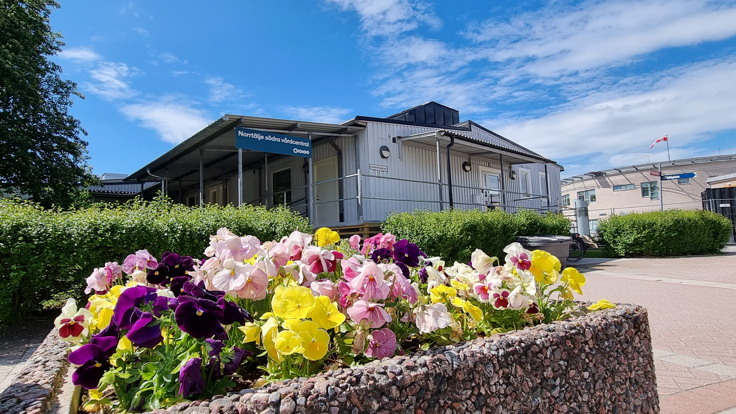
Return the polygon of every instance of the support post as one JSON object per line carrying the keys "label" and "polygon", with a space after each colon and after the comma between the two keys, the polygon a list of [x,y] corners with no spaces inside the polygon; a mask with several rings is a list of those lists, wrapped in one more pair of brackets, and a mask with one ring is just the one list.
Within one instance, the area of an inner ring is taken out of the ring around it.
{"label": "support post", "polygon": [[362,184],[362,180],[361,171],[359,167],[357,170],[357,201],[358,215],[358,219],[359,223],[363,223],[363,207]]}
{"label": "support post", "polygon": [[505,182],[506,176],[504,168],[503,158],[503,154],[499,154],[499,158],[501,175],[500,180],[502,203],[502,208],[505,212],[506,210],[506,201]]}
{"label": "support post", "polygon": [[201,208],[204,204],[204,180],[203,171],[204,167],[203,158],[203,154],[204,150],[200,148],[199,155],[199,205]]}
{"label": "support post", "polygon": [[309,184],[308,188],[309,198],[308,196],[309,203],[309,207],[308,216],[310,224],[314,225],[314,189],[315,187],[314,182],[314,178],[313,161],[311,157],[308,160],[308,164]]}
{"label": "support post", "polygon": [[436,135],[436,140],[437,162],[437,177],[439,193],[439,210],[442,211],[443,209],[443,192],[442,188],[441,165],[441,156],[439,132]]}
{"label": "support post", "polygon": [[268,174],[268,153],[264,153],[264,186],[265,190],[264,193],[265,197],[264,204],[267,207],[269,207],[269,198],[270,198]]}
{"label": "support post", "polygon": [[663,195],[664,191],[663,190],[663,185],[664,181],[662,178],[662,174],[661,163],[660,161],[658,171],[659,169],[659,187],[658,192],[659,190],[660,207],[660,211],[663,211]]}
{"label": "support post", "polygon": [[238,188],[238,201],[237,206],[240,207],[243,202],[243,161],[242,156],[243,158],[243,152],[241,148],[238,148],[238,178],[237,182]]}

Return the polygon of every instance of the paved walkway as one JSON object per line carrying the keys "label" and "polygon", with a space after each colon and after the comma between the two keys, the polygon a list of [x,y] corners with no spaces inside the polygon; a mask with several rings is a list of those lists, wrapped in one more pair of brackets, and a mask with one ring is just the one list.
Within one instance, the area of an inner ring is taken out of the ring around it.
{"label": "paved walkway", "polygon": [[604,298],[614,302],[638,304],[648,308],[661,410],[665,414],[704,414],[723,413],[736,414],[736,246],[728,246],[725,255],[673,258],[603,259],[584,259],[576,266],[587,278],[583,299],[593,301]]}
{"label": "paved walkway", "polygon": [[33,353],[43,341],[53,327],[53,321],[57,315],[51,314],[41,316],[28,318],[21,322],[0,328],[0,394],[11,384],[16,376],[24,366],[26,361]]}

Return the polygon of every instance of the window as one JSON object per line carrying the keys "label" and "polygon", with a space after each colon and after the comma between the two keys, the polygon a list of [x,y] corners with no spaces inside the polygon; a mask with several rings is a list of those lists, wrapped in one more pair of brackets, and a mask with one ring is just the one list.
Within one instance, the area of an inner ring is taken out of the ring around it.
{"label": "window", "polygon": [[577,199],[586,201],[587,203],[591,203],[596,201],[595,189],[591,189],[589,190],[581,191],[577,192]]}
{"label": "window", "polygon": [[677,184],[690,184],[690,178],[678,178],[677,182],[679,183]]}
{"label": "window", "polygon": [[658,182],[656,181],[652,181],[646,182],[641,183],[641,192],[643,198],[655,199],[659,199],[659,195]]}
{"label": "window", "polygon": [[522,194],[531,195],[531,181],[530,172],[528,169],[524,169],[520,168],[519,170],[520,186],[520,190]]}
{"label": "window", "polygon": [[626,184],[624,185],[615,185],[613,186],[613,190],[614,192],[619,191],[635,190],[635,185],[633,184]]}
{"label": "window", "polygon": [[540,171],[539,176],[540,194],[546,196],[547,194],[547,182],[545,173],[541,172]]}
{"label": "window", "polygon": [[291,203],[291,169],[285,169],[272,174],[273,202],[273,206],[284,205]]}
{"label": "window", "polygon": [[570,195],[568,194],[564,194],[566,195],[562,195],[562,205],[565,206],[570,206]]}

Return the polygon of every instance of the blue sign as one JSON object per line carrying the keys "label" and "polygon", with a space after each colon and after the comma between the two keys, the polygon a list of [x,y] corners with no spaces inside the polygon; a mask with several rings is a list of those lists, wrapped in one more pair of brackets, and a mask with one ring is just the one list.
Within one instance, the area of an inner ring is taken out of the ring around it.
{"label": "blue sign", "polygon": [[312,149],[311,142],[308,138],[299,137],[250,129],[244,128],[236,128],[236,147],[243,149],[269,153],[273,153],[307,158],[311,158]]}
{"label": "blue sign", "polygon": [[696,175],[696,173],[682,173],[678,174],[661,175],[661,180],[666,180],[685,179],[694,178]]}

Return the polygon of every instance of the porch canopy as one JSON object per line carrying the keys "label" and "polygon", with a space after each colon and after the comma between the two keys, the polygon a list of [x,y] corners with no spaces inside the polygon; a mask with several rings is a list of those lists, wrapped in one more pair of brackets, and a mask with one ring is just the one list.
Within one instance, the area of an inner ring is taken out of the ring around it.
{"label": "porch canopy", "polygon": [[141,186],[141,194],[156,191],[157,187],[144,187],[145,182],[163,182],[166,194],[182,203],[181,195],[199,187],[199,204],[204,203],[204,183],[238,174],[240,184],[238,202],[242,204],[242,170],[264,166],[268,155],[258,151],[239,150],[236,146],[235,128],[239,127],[275,133],[305,137],[312,141],[312,146],[321,141],[343,136],[353,136],[364,127],[355,126],[231,115],[225,115],[191,137],[137,171],[129,175],[125,180],[138,182]]}

